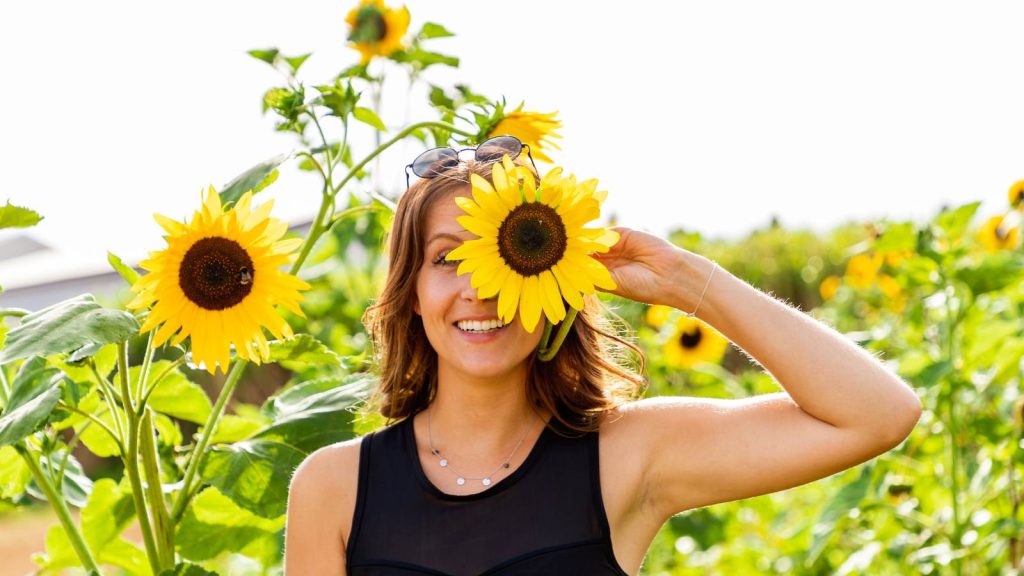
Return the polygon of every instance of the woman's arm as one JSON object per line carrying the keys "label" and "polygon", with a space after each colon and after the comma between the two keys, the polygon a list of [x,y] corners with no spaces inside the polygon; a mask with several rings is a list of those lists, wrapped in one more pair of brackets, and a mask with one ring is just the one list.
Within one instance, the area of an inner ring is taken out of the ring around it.
{"label": "woman's arm", "polygon": [[[649,495],[668,516],[688,508],[763,494],[809,482],[859,464],[898,445],[917,424],[922,404],[910,387],[866,351],[826,325],[760,291],[720,267],[711,278],[697,314],[762,365],[786,391],[739,400],[724,400],[666,397],[643,400],[632,407],[638,418],[632,418],[634,431],[646,448]],[[665,304],[692,313],[714,265],[712,261],[645,233],[619,228],[621,241],[600,259],[608,266],[619,288],[616,293],[642,302]]]}

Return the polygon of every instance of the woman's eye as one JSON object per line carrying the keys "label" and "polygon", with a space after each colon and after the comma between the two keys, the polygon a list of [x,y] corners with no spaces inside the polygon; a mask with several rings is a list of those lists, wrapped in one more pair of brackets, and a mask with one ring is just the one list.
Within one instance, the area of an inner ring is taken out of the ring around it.
{"label": "woman's eye", "polygon": [[433,259],[433,264],[443,266],[458,265],[460,261],[458,260],[446,260],[446,256],[452,251],[450,250],[444,250]]}

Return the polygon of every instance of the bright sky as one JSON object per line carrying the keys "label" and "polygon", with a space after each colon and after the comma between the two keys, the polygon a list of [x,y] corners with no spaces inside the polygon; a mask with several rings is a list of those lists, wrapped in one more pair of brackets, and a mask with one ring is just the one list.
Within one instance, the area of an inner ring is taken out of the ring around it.
{"label": "bright sky", "polygon": [[[616,212],[621,224],[661,233],[678,226],[716,237],[737,237],[765,225],[775,213],[785,226],[824,229],[845,220],[925,219],[943,204],[983,200],[982,216],[1005,210],[1008,185],[1024,177],[1024,79],[1019,35],[1024,5],[1017,3],[759,1],[584,3],[521,0],[501,7],[467,0],[439,2],[409,1],[414,30],[428,20],[443,24],[458,35],[427,46],[463,59],[459,70],[430,69],[426,78],[442,85],[466,82],[479,92],[542,111],[559,110],[564,124],[562,148],[553,159],[581,178],[596,177],[609,194],[605,212]],[[164,3],[55,1],[0,3],[0,200],[31,207],[47,218],[30,234],[58,250],[59,264],[5,266],[0,284],[11,287],[35,278],[104,270],[107,249],[132,262],[163,245],[152,212],[183,219],[198,205],[201,186],[222,185],[253,164],[293,148],[294,138],[272,131],[273,118],[260,113],[262,92],[282,81],[275,71],[245,54],[248,49],[276,46],[288,55],[313,51],[300,76],[310,86],[326,82],[358,56],[344,45],[344,17],[352,2],[223,0]],[[317,206],[319,186],[291,164],[264,197],[278,199],[275,215],[292,221],[312,216]],[[403,189],[402,167],[422,148],[412,141],[383,155],[388,193]],[[383,118],[391,129],[404,124],[408,98],[401,81],[385,89]],[[368,131],[355,139],[357,158],[371,151]],[[414,91],[409,113],[417,120],[423,95]]]}

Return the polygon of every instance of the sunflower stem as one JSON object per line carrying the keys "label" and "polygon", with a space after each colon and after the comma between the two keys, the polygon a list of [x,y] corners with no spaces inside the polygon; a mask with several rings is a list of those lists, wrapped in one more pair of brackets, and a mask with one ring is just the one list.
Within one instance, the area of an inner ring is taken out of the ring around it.
{"label": "sunflower stem", "polygon": [[139,422],[135,415],[131,397],[131,386],[129,378],[127,351],[128,341],[118,343],[117,354],[118,373],[126,415],[128,422],[128,451],[124,458],[125,469],[131,485],[134,505],[136,513],[150,565],[154,574],[159,574],[161,570],[159,556],[145,503],[141,478],[138,467],[139,457]]}
{"label": "sunflower stem", "polygon": [[554,341],[550,347],[541,349],[538,358],[541,361],[549,361],[554,358],[568,334],[577,314],[577,310],[570,307],[566,317],[560,325]]}
{"label": "sunflower stem", "polygon": [[[155,329],[148,332],[148,337],[142,365],[138,378],[135,384],[134,398],[141,400],[142,395],[151,365]],[[136,415],[140,414],[144,409],[140,402],[136,409]]]}
{"label": "sunflower stem", "polygon": [[180,519],[191,497],[190,491],[192,482],[200,466],[207,447],[215,431],[217,425],[223,413],[228,400],[239,381],[248,362],[243,359],[237,359],[230,372],[208,417],[197,445],[190,454],[181,489],[171,511],[171,521],[176,524]]}
{"label": "sunflower stem", "polygon": [[141,442],[140,446],[143,465],[146,478],[146,492],[156,531],[156,543],[161,569],[173,568],[175,563],[173,537],[173,532],[170,528],[167,509],[162,490],[159,465],[156,455],[156,445],[154,437],[152,418],[152,410],[145,410],[140,423]]}
{"label": "sunflower stem", "polygon": [[62,493],[58,493],[53,484],[41,468],[34,453],[24,441],[14,444],[15,449],[26,463],[32,476],[52,506],[71,544],[83,566],[91,574],[103,575],[100,568],[81,532],[71,516],[70,511],[65,501]]}
{"label": "sunflower stem", "polygon": [[83,411],[74,406],[68,404],[62,401],[58,401],[58,407],[80,415],[100,426],[114,441],[118,448],[119,454],[123,457],[125,453],[125,448],[122,441],[111,427],[94,415]]}
{"label": "sunflower stem", "polygon": [[545,319],[545,324],[541,339],[538,348],[539,351],[543,351],[547,348],[549,343],[552,330],[552,324]]}
{"label": "sunflower stem", "polygon": [[322,142],[325,148],[324,152],[327,163],[327,175],[324,179],[329,183],[333,176],[333,165],[330,145],[328,143],[317,116],[311,109],[306,113],[313,120]]}

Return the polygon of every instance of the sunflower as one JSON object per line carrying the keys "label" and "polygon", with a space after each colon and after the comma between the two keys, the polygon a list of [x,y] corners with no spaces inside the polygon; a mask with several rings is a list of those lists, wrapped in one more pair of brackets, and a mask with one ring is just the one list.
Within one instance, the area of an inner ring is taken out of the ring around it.
{"label": "sunflower", "polygon": [[676,320],[671,334],[663,346],[666,364],[680,368],[689,368],[700,362],[716,363],[721,361],[728,346],[728,340],[712,327],[699,319],[683,315]]}
{"label": "sunflower", "polygon": [[884,256],[878,252],[873,254],[858,254],[852,257],[847,264],[845,279],[852,285],[859,288],[868,288],[874,283],[878,272],[884,260]]}
{"label": "sunflower", "polygon": [[468,214],[457,218],[460,225],[480,238],[467,240],[446,256],[449,261],[461,260],[457,274],[471,273],[470,285],[478,290],[479,298],[498,297],[498,314],[504,322],[512,322],[518,308],[524,328],[532,334],[543,312],[552,325],[567,318],[563,298],[573,310],[570,315],[584,308],[583,295],[594,294],[597,288],[614,290],[616,286],[608,270],[589,254],[606,251],[618,241],[619,233],[603,228],[586,228],[585,224],[598,217],[607,192],[596,190],[597,180],[591,179],[578,183],[573,175],[563,177],[561,168],[555,167],[543,177],[538,188],[531,172],[523,166],[515,166],[506,154],[500,163],[494,165],[491,182],[476,174],[470,174],[473,198],[458,196],[455,202]]}
{"label": "sunflower", "polygon": [[386,7],[382,0],[361,0],[359,4],[348,13],[346,21],[350,28],[348,39],[354,49],[361,53],[361,64],[368,64],[374,56],[388,56],[402,48],[402,39],[409,27],[410,17],[408,9],[403,5],[399,10]]}
{"label": "sunflower", "polygon": [[538,160],[548,163],[554,163],[543,151],[545,147],[561,150],[551,139],[563,137],[554,131],[561,128],[561,121],[556,119],[557,112],[543,113],[522,110],[524,104],[520,104],[514,111],[507,113],[503,117],[486,136],[488,138],[501,135],[511,135],[516,137],[524,143],[529,145],[532,156]]}
{"label": "sunflower", "polygon": [[987,251],[992,252],[1016,248],[1020,242],[1020,228],[1014,224],[1015,216],[1009,218],[1003,215],[997,215],[988,219],[979,229],[977,235]]}
{"label": "sunflower", "polygon": [[645,316],[646,321],[652,328],[660,328],[669,318],[673,310],[671,307],[663,305],[651,305],[647,310]]}
{"label": "sunflower", "polygon": [[1020,180],[1011,185],[1008,191],[1008,199],[1011,206],[1015,208],[1024,208],[1024,180]]}
{"label": "sunflower", "polygon": [[834,275],[829,275],[819,284],[819,292],[824,302],[833,298],[841,284],[841,279]]}
{"label": "sunflower", "polygon": [[269,216],[273,202],[269,201],[253,211],[250,207],[252,193],[245,193],[231,209],[223,210],[219,195],[211,185],[201,211],[195,212],[190,223],[184,224],[158,214],[153,217],[166,232],[167,249],[150,253],[150,258],[139,263],[148,273],[135,282],[131,290],[139,294],[127,306],[136,309],[154,305],[141,329],[145,333],[160,326],[154,337],[154,345],[159,346],[177,332],[172,344],[176,345],[191,336],[193,360],[213,374],[217,365],[226,372],[230,357],[230,345],[234,345],[239,357],[258,363],[269,359],[269,347],[261,327],[265,327],[278,339],[292,337],[292,332],[286,321],[276,313],[275,306],[280,305],[298,315],[305,317],[297,303],[303,299],[298,290],[310,289],[309,284],[278,268],[295,260],[294,250],[302,243],[301,239],[280,240],[287,230],[287,224]]}

